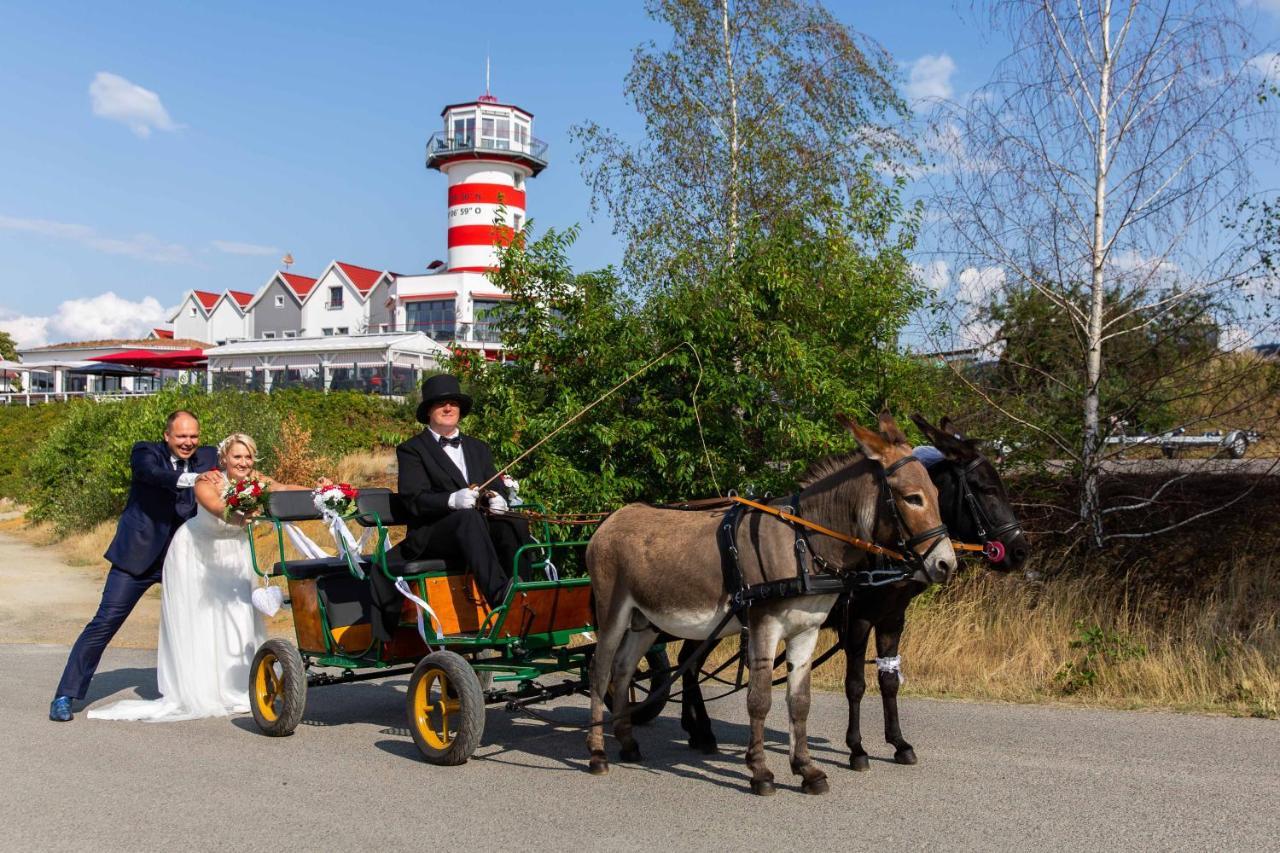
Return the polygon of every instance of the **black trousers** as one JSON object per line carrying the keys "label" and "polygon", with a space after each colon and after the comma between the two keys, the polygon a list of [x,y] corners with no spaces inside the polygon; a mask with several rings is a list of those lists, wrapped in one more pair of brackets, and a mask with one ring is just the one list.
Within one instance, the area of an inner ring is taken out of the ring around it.
{"label": "black trousers", "polygon": [[164,554],[142,576],[135,576],[113,565],[107,576],[98,610],[83,630],[72,649],[55,695],[83,699],[105,649],[145,592],[152,586],[161,582]]}
{"label": "black trousers", "polygon": [[[527,523],[522,519],[488,517],[476,509],[454,511],[434,523],[427,538],[415,554],[402,553],[403,543],[395,548],[390,556],[400,559],[440,559],[462,561],[474,575],[479,589],[491,606],[501,605],[519,547],[530,542]],[[378,571],[370,574],[374,609],[371,619],[374,636],[385,641],[389,640],[398,623],[403,599],[392,583]],[[530,559],[527,552],[522,558],[518,572],[521,577],[528,578]]]}

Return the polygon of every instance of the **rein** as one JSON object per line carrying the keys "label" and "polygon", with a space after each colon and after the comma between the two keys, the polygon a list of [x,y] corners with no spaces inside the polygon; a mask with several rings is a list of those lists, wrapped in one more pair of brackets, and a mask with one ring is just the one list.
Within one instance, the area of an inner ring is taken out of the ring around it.
{"label": "rein", "polygon": [[846,543],[869,553],[880,555],[899,562],[905,561],[905,557],[897,552],[861,538],[841,533],[783,510],[732,494],[729,500],[777,517],[789,523],[800,526]]}

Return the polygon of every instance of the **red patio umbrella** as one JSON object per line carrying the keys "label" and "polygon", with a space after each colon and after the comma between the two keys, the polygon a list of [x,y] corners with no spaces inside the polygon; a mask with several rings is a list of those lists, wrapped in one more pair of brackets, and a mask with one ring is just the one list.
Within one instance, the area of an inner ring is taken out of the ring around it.
{"label": "red patio umbrella", "polygon": [[88,359],[92,361],[162,369],[189,369],[199,367],[207,360],[200,349],[158,351],[154,350],[135,349],[112,353]]}

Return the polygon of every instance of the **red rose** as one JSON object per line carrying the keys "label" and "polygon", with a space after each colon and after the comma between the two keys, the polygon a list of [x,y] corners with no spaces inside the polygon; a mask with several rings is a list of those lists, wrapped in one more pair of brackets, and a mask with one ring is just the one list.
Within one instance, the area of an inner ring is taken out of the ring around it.
{"label": "red rose", "polygon": [[238,507],[240,502],[238,497],[233,495],[226,500],[228,504],[233,507]]}

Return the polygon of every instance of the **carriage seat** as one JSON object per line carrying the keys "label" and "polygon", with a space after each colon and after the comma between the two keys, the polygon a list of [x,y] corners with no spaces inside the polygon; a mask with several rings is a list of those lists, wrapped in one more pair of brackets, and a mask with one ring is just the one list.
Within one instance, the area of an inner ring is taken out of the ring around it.
{"label": "carriage seat", "polygon": [[[360,489],[357,504],[360,513],[355,520],[364,527],[375,527],[374,516],[386,527],[407,525],[410,517],[398,495],[386,488]],[[271,492],[269,508],[270,515],[284,522],[319,520],[321,514],[315,509],[311,490]],[[286,561],[284,565],[277,563],[274,570],[282,575],[287,565],[288,575],[296,579],[312,579],[337,574],[350,574],[346,560],[339,556],[323,558]],[[459,561],[438,559],[420,559],[405,561],[394,549],[387,552],[387,566],[392,575],[406,575],[433,572],[464,573],[467,567]],[[365,554],[359,566],[368,575],[377,569],[370,557]]]}

